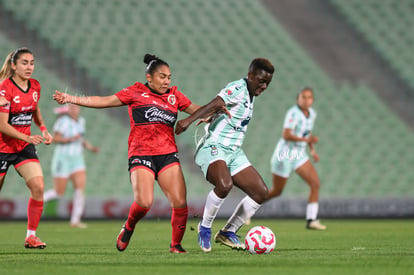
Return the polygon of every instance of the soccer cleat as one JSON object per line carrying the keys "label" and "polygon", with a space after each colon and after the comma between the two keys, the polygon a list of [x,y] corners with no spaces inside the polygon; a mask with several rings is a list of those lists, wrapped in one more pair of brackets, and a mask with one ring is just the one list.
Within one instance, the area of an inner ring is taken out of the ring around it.
{"label": "soccer cleat", "polygon": [[233,249],[240,250],[245,250],[245,245],[240,241],[238,237],[234,232],[228,231],[224,231],[220,230],[215,236],[215,242],[220,244],[225,245]]}
{"label": "soccer cleat", "polygon": [[74,228],[78,228],[85,229],[88,227],[87,224],[80,222],[78,223],[71,223],[70,226]]}
{"label": "soccer cleat", "polygon": [[169,251],[172,253],[187,253],[187,251],[180,245],[182,244],[178,244],[174,246],[173,247],[170,243],[170,247]]}
{"label": "soccer cleat", "polygon": [[126,229],[126,225],[124,224],[122,227],[120,232],[117,238],[116,248],[121,252],[125,250],[127,247],[129,243],[131,237],[133,233],[133,229],[132,231]]}
{"label": "soccer cleat", "polygon": [[199,223],[198,226],[198,243],[202,251],[206,252],[210,252],[211,250],[211,228],[207,228],[201,225],[201,223]]}
{"label": "soccer cleat", "polygon": [[42,242],[38,237],[34,235],[31,235],[25,239],[24,247],[27,248],[33,248],[44,249],[46,247],[46,243]]}
{"label": "soccer cleat", "polygon": [[327,227],[325,225],[321,224],[319,220],[308,220],[307,223],[306,227],[307,229],[322,230],[326,230]]}

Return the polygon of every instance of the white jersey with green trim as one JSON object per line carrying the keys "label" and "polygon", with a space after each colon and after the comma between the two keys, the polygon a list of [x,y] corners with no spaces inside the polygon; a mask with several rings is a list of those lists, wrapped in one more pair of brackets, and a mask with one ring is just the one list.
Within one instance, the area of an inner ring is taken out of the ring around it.
{"label": "white jersey with green trim", "polygon": [[71,138],[76,136],[81,135],[82,137],[72,142],[63,144],[57,144],[55,149],[55,153],[60,154],[65,154],[74,155],[81,154],[83,151],[83,136],[85,132],[85,120],[83,117],[79,117],[78,120],[75,120],[68,115],[63,115],[57,119],[52,130],[61,134],[65,138]]}
{"label": "white jersey with green trim", "polygon": [[247,129],[248,124],[252,118],[254,101],[254,97],[251,98],[247,87],[247,79],[244,78],[230,83],[219,92],[218,96],[222,98],[225,103],[225,106],[231,115],[231,119],[227,114],[221,114],[214,118],[208,126],[208,130],[206,134],[206,142],[212,142],[219,143],[234,150],[238,148],[242,145]]}
{"label": "white jersey with green trim", "polygon": [[[317,114],[313,108],[309,108],[309,115],[310,116],[306,117],[302,110],[296,105],[288,110],[285,117],[283,129],[291,129],[293,135],[303,138],[308,138],[313,128],[314,124]],[[290,150],[305,150],[307,143],[302,141],[287,141],[282,137],[279,141],[278,146],[279,150],[283,148],[285,150],[289,149]]]}

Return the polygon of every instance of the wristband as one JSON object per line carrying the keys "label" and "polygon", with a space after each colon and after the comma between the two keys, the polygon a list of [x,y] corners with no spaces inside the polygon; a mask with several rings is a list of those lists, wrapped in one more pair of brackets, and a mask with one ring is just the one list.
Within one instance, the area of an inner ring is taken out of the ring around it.
{"label": "wristband", "polygon": [[41,132],[46,131],[47,131],[47,130],[46,126],[42,125],[44,126],[40,126],[40,130]]}

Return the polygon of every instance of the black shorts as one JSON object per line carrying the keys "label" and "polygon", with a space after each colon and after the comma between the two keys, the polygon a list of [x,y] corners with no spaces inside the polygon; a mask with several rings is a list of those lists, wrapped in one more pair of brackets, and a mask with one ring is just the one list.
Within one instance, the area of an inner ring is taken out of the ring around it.
{"label": "black shorts", "polygon": [[38,157],[36,153],[36,149],[34,145],[30,144],[27,146],[21,151],[17,153],[0,153],[0,176],[4,176],[7,172],[8,169],[10,165],[14,165],[15,169],[16,168],[28,162],[39,162]]}
{"label": "black shorts", "polygon": [[158,176],[158,174],[168,167],[179,164],[179,157],[178,152],[169,154],[150,156],[133,156],[129,158],[129,168],[130,174],[134,170],[138,168],[145,168],[149,170],[154,173],[156,179]]}

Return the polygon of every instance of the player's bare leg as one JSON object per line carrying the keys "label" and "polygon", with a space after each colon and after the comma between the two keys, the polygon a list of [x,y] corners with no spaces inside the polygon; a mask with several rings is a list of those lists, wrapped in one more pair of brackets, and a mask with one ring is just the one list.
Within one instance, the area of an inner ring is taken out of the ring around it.
{"label": "player's bare leg", "polygon": [[309,186],[310,188],[310,193],[308,199],[308,203],[306,211],[306,217],[307,223],[306,227],[309,229],[322,230],[326,230],[326,226],[320,223],[321,222],[317,219],[319,204],[318,205],[320,183],[318,175],[312,163],[308,159],[303,165],[299,167],[296,171]]}
{"label": "player's bare leg", "polygon": [[146,214],[149,210],[152,205],[153,201],[153,194],[155,181],[155,177],[153,173],[143,168],[138,168],[131,172],[131,183],[134,195],[134,201],[131,205],[129,212],[127,221],[125,223],[122,227],[120,232],[117,238],[116,247],[120,252],[124,251],[127,247],[134,231],[136,225]]}
{"label": "player's bare leg", "polygon": [[227,222],[224,228],[217,233],[215,237],[215,241],[228,246],[234,249],[245,249],[244,244],[239,239],[236,234],[242,225],[255,214],[267,197],[268,191],[267,187],[262,178],[253,166],[248,166],[232,177],[233,179],[234,185],[238,187],[248,195],[242,199]]}
{"label": "player's bare leg", "polygon": [[274,174],[272,174],[272,186],[270,190],[269,188],[267,200],[271,199],[272,198],[277,197],[281,195],[284,189],[287,182],[288,178],[282,177],[278,175]]}
{"label": "player's bare leg", "polygon": [[85,196],[84,191],[86,183],[86,174],[85,170],[81,170],[74,173],[70,175],[70,178],[73,184],[74,188],[73,207],[71,219],[70,223],[72,227],[81,228],[87,228],[86,224],[81,222],[81,217],[83,213],[85,206]]}

